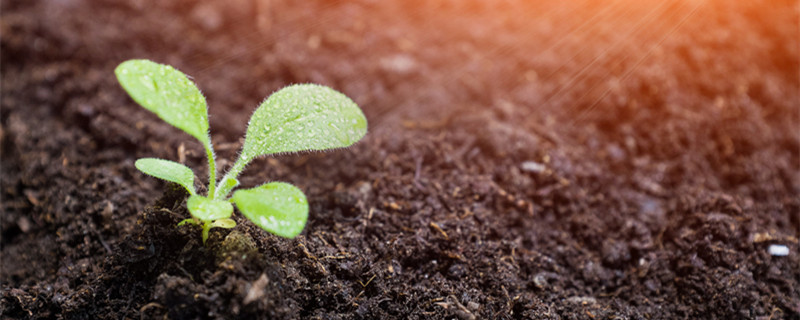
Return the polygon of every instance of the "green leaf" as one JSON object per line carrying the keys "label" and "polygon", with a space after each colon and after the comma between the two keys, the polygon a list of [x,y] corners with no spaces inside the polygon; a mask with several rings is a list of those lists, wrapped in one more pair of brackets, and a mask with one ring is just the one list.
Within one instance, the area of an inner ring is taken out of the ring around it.
{"label": "green leaf", "polygon": [[190,195],[195,195],[194,182],[194,175],[191,169],[179,163],[167,160],[154,158],[143,158],[137,160],[135,163],[136,168],[144,173],[157,178],[177,183],[186,188]]}
{"label": "green leaf", "polygon": [[229,218],[232,214],[233,208],[229,202],[221,200],[217,200],[197,195],[189,196],[187,203],[187,207],[192,215],[203,222]]}
{"label": "green leaf", "polygon": [[182,130],[198,139],[205,145],[210,144],[208,132],[208,118],[207,105],[204,97],[195,85],[186,75],[170,66],[160,64],[146,60],[129,60],[119,65],[115,71],[118,81],[134,100],[143,107],[156,114],[166,122]]}
{"label": "green leaf", "polygon": [[311,150],[323,150],[350,146],[362,138],[367,132],[367,120],[357,105],[345,95],[328,87],[312,84],[300,84],[286,87],[274,93],[256,109],[249,123],[241,157],[248,162],[258,156],[284,152]]}
{"label": "green leaf", "polygon": [[235,178],[229,178],[229,179],[225,181],[225,185],[223,187],[227,190],[231,190],[240,184],[240,182]]}
{"label": "green leaf", "polygon": [[199,225],[199,222],[194,218],[187,218],[178,223],[177,226],[181,226],[186,224]]}
{"label": "green leaf", "polygon": [[232,219],[229,218],[225,219],[221,219],[213,221],[211,228],[216,227],[228,229],[234,228],[236,226],[236,222]]}
{"label": "green leaf", "polygon": [[238,190],[233,195],[233,199],[242,214],[261,228],[276,235],[288,238],[292,238],[298,235],[303,229],[307,220],[309,207],[305,196],[301,190],[291,184],[280,182],[272,182],[255,188]]}

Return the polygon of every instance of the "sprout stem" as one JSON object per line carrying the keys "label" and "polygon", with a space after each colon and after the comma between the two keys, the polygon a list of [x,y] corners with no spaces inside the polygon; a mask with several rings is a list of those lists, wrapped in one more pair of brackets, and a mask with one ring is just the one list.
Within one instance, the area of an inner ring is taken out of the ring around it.
{"label": "sprout stem", "polygon": [[209,186],[208,195],[214,195],[216,187],[216,169],[215,156],[212,145],[209,137],[209,141],[205,147],[206,151],[208,160],[209,172]]}
{"label": "sprout stem", "polygon": [[230,192],[235,185],[231,185],[226,182],[230,179],[236,179],[241,172],[244,168],[250,161],[250,159],[246,159],[242,156],[240,156],[231,168],[223,177],[220,181],[216,190],[217,192],[213,194],[213,199],[224,199]]}
{"label": "sprout stem", "polygon": [[212,226],[212,222],[210,221],[205,221],[202,226],[202,239],[204,246],[209,236],[209,232]]}

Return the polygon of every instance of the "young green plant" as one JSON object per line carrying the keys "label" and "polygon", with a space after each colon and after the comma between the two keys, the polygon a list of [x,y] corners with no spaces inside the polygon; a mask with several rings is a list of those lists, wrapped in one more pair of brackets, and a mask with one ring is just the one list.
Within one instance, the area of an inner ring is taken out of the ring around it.
{"label": "young green plant", "polygon": [[209,133],[208,111],[205,98],[191,80],[186,75],[172,67],[145,60],[129,60],[119,65],[115,71],[118,81],[136,102],[168,123],[196,138],[204,147],[208,162],[209,171],[208,194],[198,194],[194,186],[195,176],[191,169],[179,163],[163,159],[145,158],[135,161],[136,168],[148,175],[179,184],[188,191],[187,208],[192,216],[178,224],[194,224],[202,226],[202,239],[205,244],[211,227],[232,228],[237,224],[231,218],[234,204],[245,217],[268,232],[287,238],[293,238],[303,230],[308,217],[308,204],[304,193],[293,185],[282,182],[272,182],[248,189],[239,189],[230,194],[239,184],[237,177],[252,160],[261,156],[290,152],[324,150],[347,147],[360,140],[367,132],[367,120],[357,105],[345,95],[327,87],[313,84],[301,84],[288,86],[270,95],[256,110],[249,121],[243,146],[238,159],[223,177],[217,182],[215,156]]}

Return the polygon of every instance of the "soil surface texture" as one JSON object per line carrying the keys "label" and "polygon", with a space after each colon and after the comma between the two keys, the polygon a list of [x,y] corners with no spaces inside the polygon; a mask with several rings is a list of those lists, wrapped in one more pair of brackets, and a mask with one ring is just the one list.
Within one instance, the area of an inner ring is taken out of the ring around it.
{"label": "soil surface texture", "polygon": [[[0,3],[1,111],[0,319],[800,319],[800,5],[789,0],[545,1],[413,0],[409,1],[257,0],[202,1],[180,0],[4,0]],[[272,236],[235,213],[236,229],[213,229],[207,245],[202,244],[199,228],[175,225],[188,216],[182,190],[136,171],[133,161],[144,156],[184,162],[198,173],[198,187],[206,179],[207,165],[200,143],[135,104],[117,83],[113,70],[120,62],[140,57],[172,65],[193,77],[209,102],[212,137],[224,172],[236,157],[250,114],[267,95],[288,84],[311,82],[331,86],[356,100],[369,119],[369,134],[354,147],[330,152],[289,154],[254,161],[239,179],[246,188],[268,181],[289,181],[306,192],[310,205],[309,224],[295,240]]]}

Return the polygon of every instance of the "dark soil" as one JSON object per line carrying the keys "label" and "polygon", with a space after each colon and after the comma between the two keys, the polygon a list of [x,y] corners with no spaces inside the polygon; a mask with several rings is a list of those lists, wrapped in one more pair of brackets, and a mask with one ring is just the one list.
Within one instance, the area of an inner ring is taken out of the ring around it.
{"label": "dark soil", "polygon": [[[796,1],[370,1],[11,0],[2,2],[1,47],[2,238],[0,253],[0,319],[194,319],[198,318],[363,319],[800,319],[800,13]],[[256,161],[242,176],[245,187],[276,179],[294,183],[306,192],[311,206],[310,222],[300,237],[290,240],[272,236],[236,215],[237,229],[212,231],[207,247],[201,244],[199,230],[174,225],[187,216],[182,191],[137,172],[132,163],[141,156],[181,160],[201,174],[207,169],[199,144],[133,103],[113,77],[114,66],[132,57],[172,64],[193,77],[209,99],[213,137],[224,169],[237,152],[248,117],[260,100],[287,83],[322,82],[347,94],[362,106],[371,124],[368,136],[353,148],[326,153],[288,155]],[[787,245],[789,256],[770,255],[769,245]]]}

